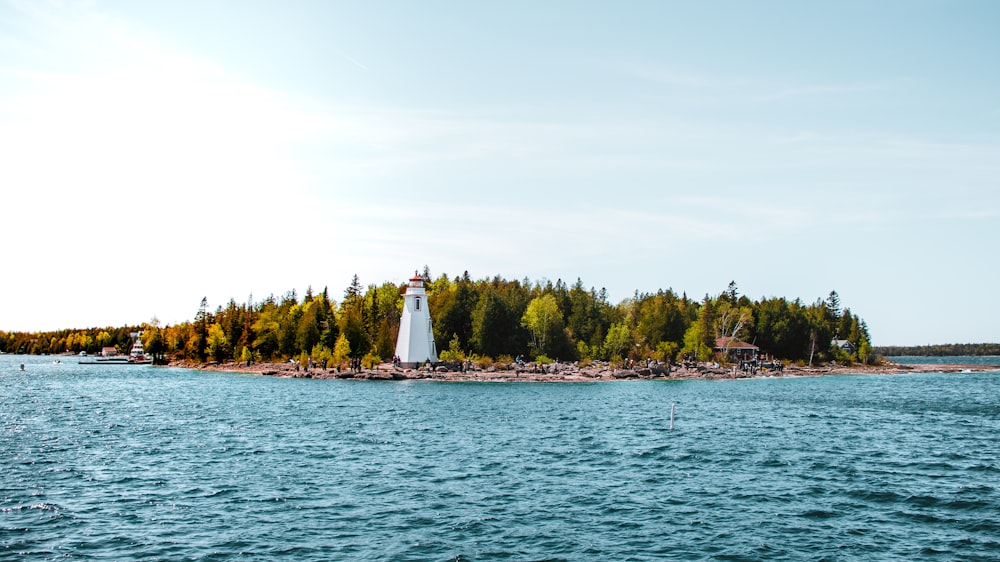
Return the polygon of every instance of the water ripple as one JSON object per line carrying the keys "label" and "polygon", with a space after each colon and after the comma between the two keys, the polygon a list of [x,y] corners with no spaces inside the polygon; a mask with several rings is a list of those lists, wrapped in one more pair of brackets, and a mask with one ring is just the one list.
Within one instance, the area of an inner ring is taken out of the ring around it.
{"label": "water ripple", "polygon": [[[990,374],[842,377],[715,382],[534,385],[516,384],[368,383],[278,379],[152,368],[114,369],[39,366],[21,374],[6,357],[0,359],[0,447],[5,476],[0,482],[0,558],[382,560],[828,560],[997,559],[1000,528],[996,451],[1000,449],[1000,383]],[[671,403],[678,406],[674,432],[668,429]]]}

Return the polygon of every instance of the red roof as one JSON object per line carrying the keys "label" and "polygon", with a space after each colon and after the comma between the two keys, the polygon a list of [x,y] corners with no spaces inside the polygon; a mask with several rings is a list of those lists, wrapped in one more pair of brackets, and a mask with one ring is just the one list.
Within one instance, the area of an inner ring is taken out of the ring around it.
{"label": "red roof", "polygon": [[756,346],[747,342],[739,341],[729,337],[721,337],[716,339],[715,344],[716,348],[721,349],[750,349],[757,350],[760,349]]}

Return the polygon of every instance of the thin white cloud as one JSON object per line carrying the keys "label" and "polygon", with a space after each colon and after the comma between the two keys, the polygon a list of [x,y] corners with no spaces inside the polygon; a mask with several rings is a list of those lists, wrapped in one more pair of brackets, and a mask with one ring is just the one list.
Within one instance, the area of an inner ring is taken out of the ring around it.
{"label": "thin white cloud", "polygon": [[620,65],[622,74],[647,82],[667,87],[670,94],[668,99],[674,102],[695,105],[731,105],[735,103],[758,103],[787,101],[798,98],[820,98],[839,97],[892,90],[895,82],[890,80],[870,81],[856,81],[825,83],[798,83],[793,80],[783,80],[779,77],[724,75],[705,73],[698,74],[680,71],[668,65],[654,62],[627,62]]}
{"label": "thin white cloud", "polygon": [[757,96],[755,100],[761,102],[785,101],[794,98],[839,96],[868,93],[889,90],[891,87],[889,83],[880,82],[864,83],[824,84],[803,85],[786,87],[774,92]]}
{"label": "thin white cloud", "polygon": [[341,57],[342,57],[349,62],[354,65],[363,70],[368,71],[369,67],[357,59],[341,51],[338,51]]}

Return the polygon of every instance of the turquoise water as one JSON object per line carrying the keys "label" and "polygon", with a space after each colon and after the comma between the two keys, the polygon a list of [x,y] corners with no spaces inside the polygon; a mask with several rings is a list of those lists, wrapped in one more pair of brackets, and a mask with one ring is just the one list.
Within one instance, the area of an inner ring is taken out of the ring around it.
{"label": "turquoise water", "polygon": [[893,356],[887,358],[892,361],[903,364],[953,364],[976,365],[996,365],[1000,368],[1000,356]]}
{"label": "turquoise water", "polygon": [[[0,559],[398,560],[1000,560],[1000,375],[975,373],[705,381],[566,384],[401,382],[385,383],[272,378],[163,368],[53,364],[51,358],[2,356],[0,362]],[[671,404],[676,404],[675,429],[669,430]]]}

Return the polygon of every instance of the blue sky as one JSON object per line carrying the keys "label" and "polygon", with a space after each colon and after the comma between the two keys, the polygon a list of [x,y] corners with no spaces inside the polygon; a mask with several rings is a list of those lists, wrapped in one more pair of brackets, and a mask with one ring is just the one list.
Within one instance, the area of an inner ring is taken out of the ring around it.
{"label": "blue sky", "polygon": [[0,1],[0,178],[4,274],[0,279],[0,330],[38,330],[191,319],[204,295],[212,306],[325,285],[338,298],[356,273],[365,284],[403,280],[425,264],[436,274],[576,281],[607,290],[614,301],[666,287],[695,297],[722,292],[732,280],[751,298],[780,296],[812,302],[836,289],[843,303],[867,321],[876,345],[1000,341],[992,319],[1000,316],[995,248],[1000,229],[1000,9],[995,1],[506,3]]}

